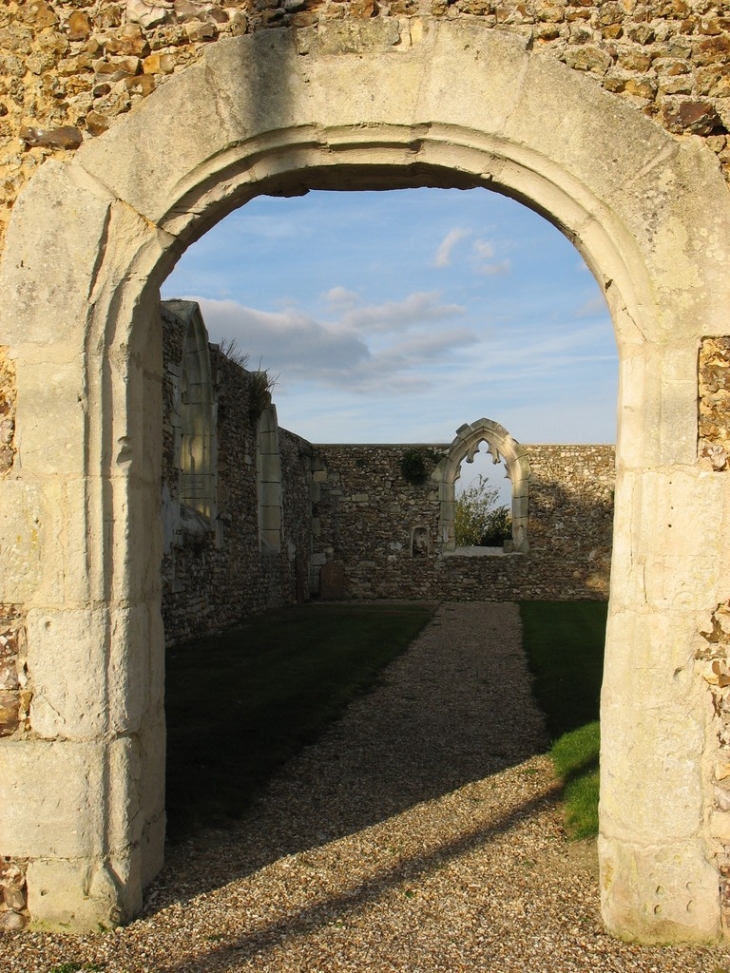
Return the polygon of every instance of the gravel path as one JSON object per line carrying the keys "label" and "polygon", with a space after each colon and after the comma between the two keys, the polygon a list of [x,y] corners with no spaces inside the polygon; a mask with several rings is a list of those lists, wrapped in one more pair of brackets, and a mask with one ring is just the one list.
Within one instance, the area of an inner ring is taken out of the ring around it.
{"label": "gravel path", "polygon": [[166,869],[148,892],[145,915],[122,931],[78,939],[50,934],[8,934],[0,939],[1,973],[48,973],[62,963],[88,964],[107,973],[423,973],[491,971],[495,973],[631,973],[730,973],[730,948],[640,948],[613,940],[603,932],[598,913],[597,868],[593,843],[567,844],[562,831],[557,789],[547,757],[541,716],[530,699],[517,605],[445,603],[406,655],[389,667],[383,687],[352,705],[343,720],[283,769],[248,817],[234,831],[207,835],[171,851]]}

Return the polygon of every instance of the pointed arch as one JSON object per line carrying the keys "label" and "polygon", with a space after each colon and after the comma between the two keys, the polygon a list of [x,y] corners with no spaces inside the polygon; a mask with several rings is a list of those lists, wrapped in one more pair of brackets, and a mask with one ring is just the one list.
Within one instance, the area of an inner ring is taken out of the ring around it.
{"label": "pointed arch", "polygon": [[439,534],[442,552],[447,553],[456,550],[455,523],[455,483],[458,478],[462,462],[472,462],[482,442],[486,443],[495,465],[504,459],[512,488],[511,506],[512,518],[512,543],[505,545],[505,550],[522,553],[526,553],[528,549],[527,527],[528,521],[528,493],[530,468],[526,450],[499,424],[487,418],[482,418],[470,424],[463,424],[457,431],[446,458],[439,463],[431,478],[438,480],[440,505]]}

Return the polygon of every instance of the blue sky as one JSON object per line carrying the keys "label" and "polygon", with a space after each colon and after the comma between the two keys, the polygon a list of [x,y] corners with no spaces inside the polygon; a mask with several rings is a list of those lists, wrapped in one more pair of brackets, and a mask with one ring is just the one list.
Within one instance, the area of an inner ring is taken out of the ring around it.
{"label": "blue sky", "polygon": [[612,443],[615,439],[617,356],[611,323],[601,292],[577,251],[552,225],[520,204],[488,191],[424,190],[390,192],[314,193],[291,199],[259,197],[225,219],[187,251],[163,287],[162,298],[183,297],[199,301],[212,341],[233,338],[250,357],[249,368],[262,366],[278,377],[274,395],[281,425],[315,442],[450,442],[458,425],[484,416],[502,423],[519,442]]}

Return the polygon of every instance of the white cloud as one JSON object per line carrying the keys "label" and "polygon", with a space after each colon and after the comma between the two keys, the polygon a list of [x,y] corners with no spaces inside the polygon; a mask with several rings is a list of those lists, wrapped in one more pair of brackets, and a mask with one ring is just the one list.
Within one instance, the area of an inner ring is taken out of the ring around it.
{"label": "white cloud", "polygon": [[358,302],[358,296],[356,292],[347,289],[341,286],[336,286],[325,292],[324,297],[333,309],[351,308]]}
{"label": "white cloud", "polygon": [[475,256],[475,268],[479,273],[491,276],[504,276],[511,272],[511,262],[507,257],[498,262],[494,260],[497,254],[497,249],[495,245],[492,241],[478,239],[473,242],[473,252]]}
{"label": "white cloud", "polygon": [[347,369],[370,356],[370,352],[365,343],[354,333],[336,325],[321,323],[294,308],[288,308],[278,312],[266,312],[247,307],[231,300],[220,301],[202,298],[191,298],[198,301],[212,341],[219,341],[224,338],[235,338],[241,350],[248,354],[252,363],[262,362],[263,367],[272,367],[283,374],[332,369]]}
{"label": "white cloud", "polygon": [[464,314],[466,310],[461,304],[441,304],[438,299],[440,295],[436,292],[417,292],[411,294],[402,301],[356,307],[346,312],[341,319],[343,324],[358,331],[373,332],[390,332],[426,322],[446,319]]}
{"label": "white cloud", "polygon": [[495,257],[496,251],[494,244],[490,241],[485,241],[478,238],[473,244],[473,249],[476,255],[482,260],[490,260]]}
{"label": "white cloud", "polygon": [[503,276],[509,274],[512,268],[511,261],[507,258],[502,259],[504,260],[494,263],[481,265],[478,269],[483,274],[491,276]]}
{"label": "white cloud", "polygon": [[[449,326],[434,329],[432,323],[464,312],[460,305],[440,305],[435,294],[413,294],[399,302],[340,310],[340,317],[333,321],[319,321],[295,308],[286,308],[277,312],[267,312],[247,307],[234,301],[190,297],[198,301],[212,341],[234,338],[242,351],[248,354],[253,365],[265,367],[280,375],[280,382],[311,383],[363,393],[423,391],[434,380],[423,370],[448,360],[456,350],[476,342],[477,338],[470,328]],[[353,295],[342,288],[334,288],[327,294],[335,305],[338,300],[350,302]]]}
{"label": "white cloud", "polygon": [[473,344],[478,340],[470,328],[452,328],[438,332],[424,334],[420,333],[412,335],[394,347],[394,351],[406,355],[411,359],[426,360],[436,357],[457,347]]}
{"label": "white cloud", "polygon": [[471,231],[461,228],[453,228],[445,237],[442,241],[437,250],[433,262],[433,266],[440,268],[450,265],[451,261],[451,257],[454,247],[464,238],[469,235]]}
{"label": "white cloud", "polygon": [[604,296],[600,293],[581,304],[577,309],[575,313],[576,318],[594,317],[598,315],[608,314],[608,310]]}

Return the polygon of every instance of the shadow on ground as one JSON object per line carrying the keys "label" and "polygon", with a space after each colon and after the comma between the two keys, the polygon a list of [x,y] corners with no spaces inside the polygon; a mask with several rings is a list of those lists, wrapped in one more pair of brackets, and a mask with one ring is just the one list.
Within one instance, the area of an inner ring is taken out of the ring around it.
{"label": "shadow on ground", "polygon": [[[444,604],[408,651],[387,668],[382,685],[369,695],[352,703],[342,720],[332,725],[321,739],[283,767],[242,819],[223,831],[207,831],[168,850],[168,864],[147,893],[145,912],[148,916],[172,902],[180,902],[243,877],[279,859],[351,835],[414,807],[522,762],[547,748],[542,718],[532,699],[527,665],[522,650],[518,606],[510,604]],[[487,840],[484,835],[473,835],[466,842]],[[387,875],[371,880],[388,882]],[[224,845],[225,855],[215,853]]]}

